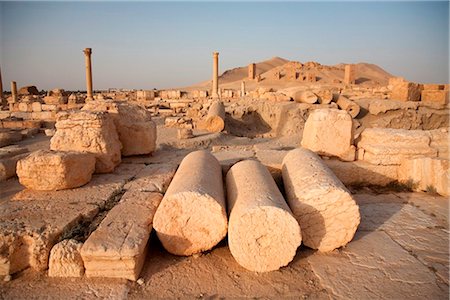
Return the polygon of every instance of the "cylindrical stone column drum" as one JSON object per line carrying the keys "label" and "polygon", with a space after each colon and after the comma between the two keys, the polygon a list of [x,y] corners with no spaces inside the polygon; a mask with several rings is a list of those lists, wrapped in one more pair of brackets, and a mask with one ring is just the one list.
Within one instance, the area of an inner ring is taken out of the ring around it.
{"label": "cylindrical stone column drum", "polygon": [[259,272],[273,271],[285,266],[294,258],[297,249],[301,243],[301,232],[298,224],[268,170],[259,161],[247,160],[235,164],[226,175],[227,199],[230,214],[228,234],[229,247],[232,255],[240,265],[249,270]]}
{"label": "cylindrical stone column drum", "polygon": [[190,255],[211,249],[224,238],[227,232],[227,219],[221,166],[215,157],[207,151],[202,150],[193,152],[187,155],[181,163],[165,194],[153,220],[153,225],[158,237],[166,250],[175,255]]}
{"label": "cylindrical stone column drum", "polygon": [[360,222],[360,215],[358,206],[355,202],[350,193],[329,168],[324,164],[319,156],[312,151],[302,148],[298,148],[291,151],[285,156],[282,166],[282,175],[287,199],[290,207],[302,230],[303,243],[309,247],[323,252],[330,251],[345,245],[352,239]]}

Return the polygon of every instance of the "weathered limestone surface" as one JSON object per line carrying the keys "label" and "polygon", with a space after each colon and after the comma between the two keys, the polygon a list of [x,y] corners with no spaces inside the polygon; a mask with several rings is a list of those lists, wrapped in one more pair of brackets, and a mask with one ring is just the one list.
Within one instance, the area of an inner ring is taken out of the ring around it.
{"label": "weathered limestone surface", "polygon": [[419,102],[404,101],[394,100],[390,100],[386,99],[384,100],[378,99],[374,99],[370,101],[369,106],[369,113],[373,115],[376,115],[390,111],[400,110],[401,109],[405,110],[410,109],[416,110],[419,106]]}
{"label": "weathered limestone surface", "polygon": [[47,269],[50,250],[64,233],[70,232],[81,220],[91,220],[107,202],[120,192],[125,182],[134,176],[143,166],[135,164],[127,164],[116,169],[116,173],[94,176],[90,183],[80,188],[60,191],[42,191],[24,190],[15,195],[12,200],[0,203],[0,275],[12,274],[28,267],[41,271]]}
{"label": "weathered limestone surface", "polygon": [[118,205],[113,208],[99,226],[90,236],[86,241],[81,249],[81,253],[85,266],[86,277],[104,277],[123,278],[131,280],[137,280],[145,260],[146,252],[146,247],[152,228],[153,217],[162,199],[162,195],[158,193],[150,193],[131,190],[125,193]]}
{"label": "weathered limestone surface", "polygon": [[121,101],[105,100],[100,100],[96,101],[89,101],[83,108],[83,110],[94,111],[100,111],[107,112],[111,115],[118,133],[120,142],[122,143],[122,155],[126,156],[144,154],[148,154],[154,151],[156,147],[156,124],[152,121],[150,112],[136,105],[126,103]]}
{"label": "weathered limestone surface", "polygon": [[231,168],[226,177],[227,191],[227,197],[230,216],[228,239],[230,251],[238,263],[246,269],[257,272],[264,272],[276,270],[288,264],[294,257],[302,239],[300,228],[269,172],[261,163],[255,160],[247,160],[238,163]]}
{"label": "weathered limestone surface", "polygon": [[53,247],[50,253],[49,262],[49,268],[48,275],[51,277],[82,277],[84,274],[84,264],[80,253],[83,243],[77,241],[72,239],[67,239],[60,242]]}
{"label": "weathered limestone surface", "polygon": [[323,162],[329,167],[340,181],[347,186],[350,185],[374,185],[385,186],[398,180],[398,165],[376,165],[363,161],[345,162],[334,159],[323,160]]}
{"label": "weathered limestone surface", "polygon": [[436,149],[438,153],[437,152],[438,157],[448,159],[449,157],[449,135],[448,128],[442,128],[434,130],[430,130],[426,133],[428,133],[430,137],[430,146],[435,149]]}
{"label": "weathered limestone surface", "polygon": [[223,239],[227,232],[227,219],[222,178],[222,170],[216,158],[207,151],[196,151],[187,155],[181,163],[155,215],[154,226],[160,240],[166,250],[173,254],[186,256],[208,250],[213,247]]}
{"label": "weathered limestone surface", "polygon": [[420,84],[405,81],[399,80],[393,84],[392,87],[391,99],[395,100],[408,101],[420,101],[421,93],[423,86]]}
{"label": "weathered limestone surface", "polygon": [[334,253],[309,256],[307,259],[313,271],[319,279],[324,288],[331,293],[330,298],[337,299],[421,299],[425,298],[434,299],[442,299],[447,297],[447,293],[436,284],[435,276],[429,268],[421,263],[404,249],[386,233],[378,231],[376,232],[358,232],[354,241],[338,253]]}
{"label": "weathered limestone surface", "polygon": [[349,115],[353,118],[356,118],[358,115],[360,111],[360,106],[356,103],[352,101],[344,96],[340,95],[336,101],[336,103],[340,109],[347,111]]}
{"label": "weathered limestone surface", "polygon": [[79,187],[86,184],[91,180],[95,167],[95,156],[89,153],[69,152],[65,152],[45,150],[39,150],[32,153],[28,156],[17,163],[17,174],[19,178],[19,182],[26,187],[33,190],[59,190]]}
{"label": "weathered limestone surface", "polygon": [[440,158],[420,157],[421,158],[406,159],[401,162],[398,173],[399,181],[406,183],[413,183],[413,189],[417,191],[434,191],[443,196],[449,196],[450,177],[449,160],[444,158]]}
{"label": "weathered limestone surface", "polygon": [[296,91],[291,94],[292,99],[296,102],[301,103],[307,103],[312,104],[317,102],[318,98],[316,94],[315,94],[311,91]]}
{"label": "weathered limestone surface", "polygon": [[251,150],[244,150],[240,149],[236,150],[226,149],[225,150],[221,150],[212,152],[212,153],[219,162],[222,168],[222,172],[225,174],[233,165],[240,161],[248,159],[254,157],[255,153]]}
{"label": "weathered limestone surface", "polygon": [[283,161],[282,174],[288,202],[301,228],[304,244],[309,247],[323,252],[330,251],[345,245],[352,240],[360,221],[359,209],[350,193],[333,173],[316,154],[306,149],[298,148],[287,154]]}
{"label": "weathered limestone surface", "polygon": [[441,90],[423,90],[421,94],[421,101],[425,103],[430,103],[437,104],[443,106],[444,106],[449,103],[449,91]]}
{"label": "weathered limestone surface", "polygon": [[121,144],[113,121],[108,113],[102,112],[78,111],[74,111],[69,114],[65,112],[58,114],[58,119],[56,125],[57,131],[51,140],[50,149],[61,151],[72,151],[93,153],[96,157],[96,165],[95,169],[96,173],[105,173],[112,172],[117,165],[121,163]]}
{"label": "weathered limestone surface", "polygon": [[177,164],[151,164],[146,166],[138,173],[134,179],[125,185],[125,189],[130,190],[137,190],[143,192],[158,192],[164,194],[166,191],[171,181],[174,176],[178,166]]}
{"label": "weathered limestone surface", "polygon": [[318,102],[321,104],[328,104],[332,102],[334,96],[332,91],[328,89],[324,89],[320,90],[314,90],[315,95],[316,94],[318,98]]}
{"label": "weathered limestone surface", "polygon": [[303,137],[301,143],[302,146],[315,152],[321,155],[338,157],[343,160],[352,161],[355,159],[355,148],[353,145],[353,130],[352,119],[347,112],[336,109],[317,109],[312,111],[307,120],[303,132]]}
{"label": "weathered limestone surface", "polygon": [[224,104],[220,101],[216,101],[211,104],[211,105],[208,111],[208,116],[207,114],[205,125],[207,130],[211,132],[221,132],[225,127],[225,111]]}
{"label": "weathered limestone surface", "polygon": [[0,182],[10,178],[16,176],[16,169],[17,163],[20,159],[24,158],[27,154],[23,154],[15,156],[1,159],[0,160]]}
{"label": "weathered limestone surface", "polygon": [[358,149],[358,158],[373,164],[382,165],[399,165],[403,159],[408,159],[425,156],[428,157],[437,157],[437,150],[431,147],[430,144],[431,140],[429,132],[420,130],[410,130],[383,128],[366,128],[361,134],[361,138],[357,145]]}

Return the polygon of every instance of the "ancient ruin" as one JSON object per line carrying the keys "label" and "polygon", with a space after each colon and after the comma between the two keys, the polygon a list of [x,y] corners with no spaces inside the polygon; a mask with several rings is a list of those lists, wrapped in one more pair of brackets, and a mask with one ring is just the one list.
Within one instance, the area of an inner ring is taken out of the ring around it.
{"label": "ancient ruin", "polygon": [[[41,70],[34,83],[18,71],[11,71],[20,62],[1,62],[0,85],[0,299],[44,298],[67,299],[151,299],[242,299],[447,299],[449,295],[449,99],[450,85],[447,77],[435,82],[415,79],[377,61],[358,63],[344,41],[341,46],[349,56],[344,58],[317,57],[323,49],[335,56],[332,42],[320,46],[291,38],[288,43],[274,45],[289,59],[278,57],[257,61],[263,52],[251,52],[276,39],[266,27],[277,25],[275,19],[262,22],[256,33],[268,35],[261,45],[251,30],[240,40],[237,32],[213,26],[221,12],[207,16],[218,37],[214,39],[197,38],[188,24],[180,26],[173,10],[160,22],[159,10],[144,10],[146,17],[177,31],[171,36],[180,46],[171,47],[152,25],[151,35],[132,40],[137,33],[116,28],[118,38],[116,48],[107,48],[106,38],[95,40],[96,65],[92,65],[92,48],[72,49],[79,70],[67,68],[67,74],[61,74],[60,69],[27,67],[27,74]],[[127,57],[113,57],[132,42],[131,56],[148,55],[137,62]],[[60,81],[39,79],[55,72],[74,81],[73,86]],[[171,60],[163,75],[152,55]],[[302,29],[300,14],[295,24],[287,16],[282,21]],[[189,73],[190,85],[184,86],[176,78]],[[211,76],[211,47],[220,47],[222,71],[219,71],[219,52],[213,51]],[[115,23],[130,22],[124,9]],[[198,51],[184,67],[184,54]],[[102,28],[93,19],[92,37]],[[114,81],[107,83],[106,73],[114,73]],[[146,48],[144,39],[151,39],[153,49]],[[238,20],[241,10],[229,10]],[[136,12],[136,22],[144,22]],[[249,27],[255,19],[245,19]],[[97,81],[93,87],[93,70]]]}

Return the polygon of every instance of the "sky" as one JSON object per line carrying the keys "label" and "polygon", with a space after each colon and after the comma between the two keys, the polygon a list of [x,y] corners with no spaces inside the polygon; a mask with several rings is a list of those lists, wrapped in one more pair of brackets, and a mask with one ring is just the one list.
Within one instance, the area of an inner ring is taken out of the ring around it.
{"label": "sky", "polygon": [[0,63],[4,89],[9,91],[10,81],[15,80],[19,86],[35,85],[40,89],[62,88],[68,90],[85,90],[85,70],[83,48],[93,48],[92,60],[94,89],[120,88],[137,89],[165,88],[186,86],[209,79],[212,75],[212,51],[219,51],[220,72],[277,56],[301,62],[314,61],[328,65],[364,62],[377,64],[390,73],[416,82],[431,83],[449,83],[449,1],[432,2],[422,2],[178,2],[0,2]]}

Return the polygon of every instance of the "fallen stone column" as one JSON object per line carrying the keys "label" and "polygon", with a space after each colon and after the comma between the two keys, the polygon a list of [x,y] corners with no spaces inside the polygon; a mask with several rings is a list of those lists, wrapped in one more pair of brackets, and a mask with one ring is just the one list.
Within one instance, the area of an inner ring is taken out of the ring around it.
{"label": "fallen stone column", "polygon": [[301,243],[301,230],[269,172],[259,161],[247,160],[235,164],[226,175],[227,196],[230,214],[228,237],[229,247],[233,256],[240,265],[249,270],[257,272],[264,272],[276,270],[288,264],[294,258],[297,249]]}
{"label": "fallen stone column", "polygon": [[81,249],[81,254],[85,267],[85,273],[87,277],[100,277],[123,278],[131,280],[137,280],[145,261],[148,240],[152,229],[152,225],[153,217],[162,197],[160,193],[151,193],[135,191],[128,191],[123,196],[121,200],[107,215],[105,219],[101,222],[99,226],[88,238]]}
{"label": "fallen stone column", "polygon": [[352,240],[360,221],[359,208],[347,189],[315,153],[303,148],[298,148],[289,152],[283,160],[282,175],[288,203],[301,227],[304,245],[323,252],[330,251],[345,245]]}
{"label": "fallen stone column", "polygon": [[333,94],[331,90],[325,89],[327,90],[320,90],[314,91],[318,98],[318,102],[321,104],[329,104],[332,102],[333,98]]}
{"label": "fallen stone column", "polygon": [[227,232],[227,219],[222,178],[222,169],[216,158],[207,151],[196,151],[187,155],[181,163],[155,215],[154,227],[161,242],[166,250],[173,254],[180,255],[190,255],[211,249],[224,238]]}
{"label": "fallen stone column", "polygon": [[217,101],[212,103],[209,109],[206,120],[206,124],[205,125],[207,130],[211,132],[220,132],[224,129],[225,125],[225,109],[223,104],[221,101]]}
{"label": "fallen stone column", "polygon": [[307,103],[312,104],[316,103],[318,99],[317,95],[310,91],[297,91],[293,93],[292,92],[291,96],[294,101],[300,103]]}
{"label": "fallen stone column", "polygon": [[340,95],[336,101],[336,103],[340,109],[347,111],[352,117],[352,118],[356,118],[358,115],[360,111],[360,106],[354,102],[350,100],[344,96]]}

